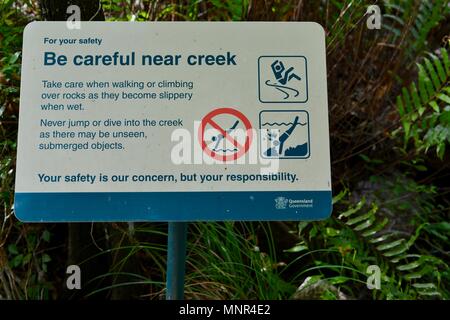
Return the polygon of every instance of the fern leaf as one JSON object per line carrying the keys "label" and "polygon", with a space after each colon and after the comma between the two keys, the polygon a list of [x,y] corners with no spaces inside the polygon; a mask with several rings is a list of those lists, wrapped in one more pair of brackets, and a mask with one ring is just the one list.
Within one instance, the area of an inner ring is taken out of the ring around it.
{"label": "fern leaf", "polygon": [[434,92],[435,92],[440,89],[441,85],[441,82],[437,73],[431,62],[428,58],[424,58],[425,65],[429,75],[430,75],[432,82],[434,86]]}
{"label": "fern leaf", "polygon": [[362,233],[363,238],[364,237],[368,237],[374,235],[385,227],[389,221],[387,218],[384,218],[384,220],[377,224],[372,228]]}
{"label": "fern leaf", "polygon": [[434,54],[430,54],[431,57],[437,71],[439,78],[441,82],[442,83],[446,82],[447,78],[447,74],[444,69],[444,67],[441,62],[439,58],[435,55]]}
{"label": "fern leaf", "polygon": [[430,101],[429,104],[431,107],[435,112],[439,112],[440,110],[439,106],[436,101],[432,100],[434,101]]}
{"label": "fern leaf", "polygon": [[386,234],[370,240],[369,242],[372,244],[376,244],[377,243],[382,242],[393,236],[393,235],[391,232],[390,234]]}
{"label": "fern leaf", "polygon": [[444,102],[450,104],[450,97],[443,93],[439,94],[438,93],[437,97]]}
{"label": "fern leaf", "polygon": [[[418,112],[419,116],[421,116],[425,110],[422,103],[421,102],[419,96],[417,92],[417,88],[414,82],[412,82],[410,90],[412,99],[414,103],[415,107]],[[412,117],[412,120],[415,121],[416,117]]]}
{"label": "fern leaf", "polygon": [[397,263],[402,260],[406,259],[415,258],[419,259],[423,257],[422,256],[417,254],[406,254],[402,255],[395,257],[391,259],[391,262],[396,263]]}
{"label": "fern leaf", "polygon": [[403,239],[399,239],[394,241],[393,241],[389,243],[383,244],[376,247],[377,250],[382,251],[390,249],[400,245],[406,241]]}
{"label": "fern leaf", "polygon": [[363,197],[354,208],[349,209],[341,214],[339,215],[338,219],[341,219],[345,217],[348,217],[359,211],[365,203],[365,199]]}
{"label": "fern leaf", "polygon": [[429,80],[425,71],[422,65],[421,64],[417,64],[417,65],[419,69],[419,74],[418,72],[419,79],[418,84],[419,82],[419,93],[422,100],[422,103],[426,104],[428,102],[429,98],[428,85],[426,84]]}
{"label": "fern leaf", "polygon": [[418,260],[415,261],[404,265],[397,266],[396,269],[400,271],[409,271],[418,268],[420,265],[421,267],[421,262]]}
{"label": "fern leaf", "polygon": [[377,207],[374,203],[371,209],[368,213],[361,215],[347,221],[346,224],[350,226],[373,217],[378,208]]}
{"label": "fern leaf", "polygon": [[447,75],[450,74],[450,60],[446,49],[442,48],[441,47],[441,52],[442,58],[445,68],[446,73]]}
{"label": "fern leaf", "polygon": [[375,219],[376,218],[372,217],[363,222],[355,227],[354,228],[355,231],[361,231],[366,229],[372,226],[375,221]]}
{"label": "fern leaf", "polygon": [[411,113],[413,110],[411,101],[409,92],[408,91],[405,87],[403,88],[402,89],[402,93],[405,104],[406,111],[407,113]]}
{"label": "fern leaf", "polygon": [[407,251],[409,247],[403,244],[401,245],[399,245],[398,248],[396,248],[387,252],[384,253],[384,256],[388,257],[392,257],[397,256]]}

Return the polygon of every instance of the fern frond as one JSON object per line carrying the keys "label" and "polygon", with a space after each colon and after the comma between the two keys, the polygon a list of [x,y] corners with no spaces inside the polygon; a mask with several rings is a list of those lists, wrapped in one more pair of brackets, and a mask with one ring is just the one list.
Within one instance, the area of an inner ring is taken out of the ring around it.
{"label": "fern frond", "polygon": [[[389,232],[385,229],[389,221],[386,217],[381,218],[377,215],[378,207],[375,203],[372,203],[369,211],[364,211],[366,200],[363,198],[358,204],[348,209],[337,218],[342,222],[368,244],[376,252],[385,260],[387,265],[405,281],[409,284],[418,295],[427,296],[439,296],[441,295],[437,287],[434,283],[420,281],[435,271],[435,265],[440,264],[440,260],[433,257],[416,254],[409,254],[408,251],[418,237],[425,224],[418,227],[413,235],[408,239],[398,236],[395,232]],[[366,225],[373,227],[367,231]]]}
{"label": "fern frond", "polygon": [[440,22],[444,20],[449,13],[448,0],[419,1],[389,0],[384,0],[384,6],[387,13],[383,15],[383,20],[387,22],[383,23],[383,28],[391,32],[393,36],[393,41],[396,41],[400,36],[406,32],[406,36],[410,39],[407,42],[411,44],[406,51],[409,56],[419,53],[426,47],[428,35],[430,34],[431,30],[438,26]]}
{"label": "fern frond", "polygon": [[[435,146],[438,156],[442,158],[448,136],[447,134],[450,129],[450,121],[439,121],[448,119],[445,113],[448,112],[446,105],[450,105],[450,62],[447,50],[441,47],[440,53],[441,57],[431,54],[424,58],[422,63],[417,63],[418,71],[418,75],[417,86],[414,82],[408,87],[403,87],[401,95],[398,96],[396,100],[397,109],[404,132],[404,143],[405,148],[412,137],[415,142],[415,146],[419,151],[423,150],[427,151],[431,146]],[[436,134],[436,124],[439,123],[445,129]],[[444,139],[437,140],[440,136]]]}

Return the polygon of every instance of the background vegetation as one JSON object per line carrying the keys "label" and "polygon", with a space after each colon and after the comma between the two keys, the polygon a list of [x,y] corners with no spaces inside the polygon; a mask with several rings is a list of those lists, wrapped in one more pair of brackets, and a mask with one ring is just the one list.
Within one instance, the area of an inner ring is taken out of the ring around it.
{"label": "background vegetation", "polygon": [[[288,0],[177,0],[165,1],[143,0],[129,1],[111,0],[102,2],[105,19],[111,21],[205,20],[210,21],[317,21],[327,32],[327,58],[334,206],[332,218],[321,222],[190,223],[185,297],[194,299],[450,299],[449,151],[450,133],[450,6],[448,0],[421,1],[409,0],[387,0],[383,1],[343,0],[300,1]],[[68,224],[21,224],[14,216],[13,204],[17,121],[19,113],[21,46],[23,28],[29,21],[42,19],[45,15],[36,0],[0,0],[0,299],[118,298],[158,299],[164,297],[167,224],[162,223],[116,224],[88,224],[89,232],[81,235],[89,249],[82,247],[73,249]],[[82,290],[75,293],[65,291],[65,268],[71,260],[87,271]],[[366,25],[368,5],[379,4],[383,15],[381,30],[369,30]],[[367,290],[367,266],[379,265],[382,272],[381,290]],[[70,250],[77,250],[85,255],[70,255]]]}

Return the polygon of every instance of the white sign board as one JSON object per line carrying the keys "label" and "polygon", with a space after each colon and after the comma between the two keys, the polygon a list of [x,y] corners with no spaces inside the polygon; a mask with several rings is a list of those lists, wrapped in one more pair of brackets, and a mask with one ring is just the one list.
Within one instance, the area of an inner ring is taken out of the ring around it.
{"label": "white sign board", "polygon": [[331,183],[326,75],[325,36],[321,26],[315,23],[230,22],[200,23],[135,23],[81,22],[81,29],[68,29],[65,22],[33,22],[27,26],[24,35],[15,206],[16,215],[23,221],[187,221],[210,220],[302,220],[323,219],[331,214]]}

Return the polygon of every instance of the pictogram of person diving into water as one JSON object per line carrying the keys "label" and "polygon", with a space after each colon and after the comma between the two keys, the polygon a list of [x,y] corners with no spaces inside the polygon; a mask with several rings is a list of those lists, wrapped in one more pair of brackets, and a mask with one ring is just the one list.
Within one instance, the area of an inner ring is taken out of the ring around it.
{"label": "pictogram of person diving into water", "polygon": [[286,70],[286,69],[282,61],[276,59],[271,65],[272,72],[277,82],[277,84],[270,83],[270,79],[266,81],[265,84],[274,88],[284,93],[285,95],[283,99],[289,98],[291,94],[289,92],[293,93],[295,98],[299,95],[299,91],[293,88],[286,85],[293,79],[295,79],[301,82],[301,78],[294,72],[294,67],[291,67]]}
{"label": "pictogram of person diving into water", "polygon": [[[216,152],[220,150],[218,149],[219,145],[222,141],[224,139],[224,135],[220,134],[216,136],[214,136],[210,139],[213,141],[216,141],[216,143],[213,149],[211,150]],[[229,134],[234,130],[235,130],[239,123],[239,120],[236,120],[236,122],[230,128],[226,130],[226,133]],[[228,151],[237,151],[237,149],[235,147],[233,150],[229,150],[222,148],[222,150],[224,153]]]}
{"label": "pictogram of person diving into water", "polygon": [[[296,117],[294,121],[290,127],[280,135],[278,139],[273,142],[274,147],[268,149],[265,154],[270,157],[282,156],[283,154],[283,150],[284,144],[289,137],[290,137],[292,133],[296,128],[297,126],[301,124],[299,121],[299,116],[296,116]],[[269,133],[269,139],[273,140],[273,134]]]}

